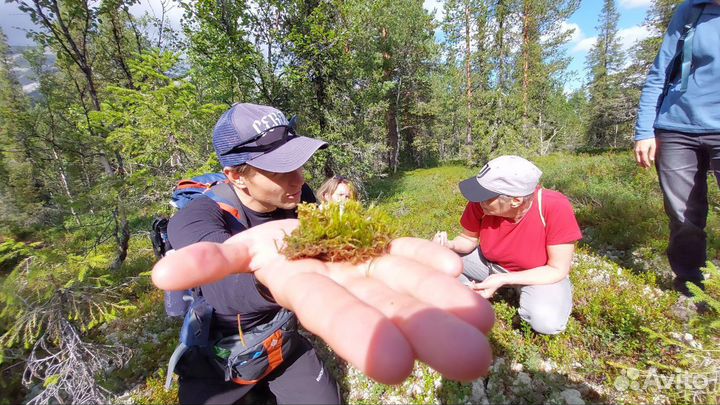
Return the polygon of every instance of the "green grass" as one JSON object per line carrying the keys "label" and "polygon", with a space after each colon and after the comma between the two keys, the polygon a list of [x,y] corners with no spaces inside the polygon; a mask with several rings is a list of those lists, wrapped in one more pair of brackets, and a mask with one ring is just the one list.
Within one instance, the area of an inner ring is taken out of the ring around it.
{"label": "green grass", "polygon": [[[718,399],[718,386],[713,392],[699,393],[691,390],[653,391],[652,387],[625,392],[615,389],[613,383],[626,367],[642,370],[692,370],[688,358],[701,357],[706,364],[716,367],[720,362],[717,339],[699,330],[690,330],[687,322],[672,315],[679,295],[665,290],[670,272],[663,252],[667,245],[667,222],[662,205],[662,198],[654,170],[639,170],[628,154],[608,153],[597,155],[555,155],[533,159],[543,171],[543,186],[565,193],[572,202],[584,235],[571,276],[575,289],[573,313],[566,332],[554,337],[536,335],[520,320],[513,299],[493,299],[498,321],[491,335],[495,355],[504,359],[492,375],[487,394],[492,402],[561,402],[559,395],[565,388],[577,389],[587,402],[704,402]],[[466,203],[456,186],[458,182],[475,174],[476,169],[453,166],[405,172],[372,185],[369,189],[371,199],[396,217],[404,234],[428,238],[438,230],[459,231],[459,219]],[[710,184],[710,214],[708,222],[709,258],[717,258],[720,195],[715,184]],[[658,337],[689,332],[702,336],[704,350],[698,351],[660,341]],[[430,400],[445,403],[461,402],[469,398],[470,386],[461,384],[451,389],[439,389]],[[511,364],[532,376],[533,387],[518,387],[518,372],[511,369]],[[395,392],[391,386],[379,400],[392,399]],[[402,399],[413,403],[415,397],[411,396]],[[547,369],[547,364],[553,364],[551,373]],[[416,383],[414,376],[406,385]],[[418,367],[432,375],[425,367]]]}
{"label": "green grass", "polygon": [[[493,302],[498,321],[490,336],[496,361],[488,380],[473,384],[448,381],[426,366],[418,365],[409,380],[395,387],[374,383],[336,357],[331,350],[318,341],[316,346],[340,384],[346,402],[363,404],[386,403],[464,403],[486,399],[491,403],[564,403],[563,391],[575,389],[586,403],[718,403],[720,383],[701,392],[683,387],[661,390],[642,384],[655,373],[665,377],[689,371],[704,372],[720,369],[720,343],[712,326],[717,314],[688,321],[677,316],[678,295],[667,290],[669,271],[664,253],[667,243],[667,223],[654,170],[637,170],[629,154],[609,153],[590,155],[555,155],[533,159],[543,171],[543,186],[564,192],[572,202],[584,234],[571,275],[575,290],[574,309],[566,332],[554,337],[536,335],[517,315],[517,297],[501,293]],[[108,373],[102,384],[133,403],[177,403],[177,391],[165,392],[162,387],[167,360],[176,343],[180,320],[169,320],[164,315],[162,297],[145,276],[127,291],[127,298],[137,307],[104,326],[91,330],[90,336],[99,343],[119,342],[133,348],[133,356],[126,368]],[[459,220],[466,203],[456,183],[475,174],[477,169],[453,166],[403,172],[367,185],[368,200],[389,213],[402,235],[429,238],[437,231],[460,232]],[[122,268],[109,276],[117,283],[151,269],[154,259],[146,232],[154,213],[161,209],[148,205],[132,217],[134,233],[129,256]],[[45,263],[61,263],[93,243],[104,223],[69,233],[57,232],[44,241],[42,256]],[[709,258],[717,259],[720,251],[720,194],[715,184],[709,184],[711,211],[708,221]],[[20,367],[8,368],[4,365],[2,389],[11,403],[21,401],[25,391],[18,389]],[[716,277],[708,290],[717,298],[720,293],[720,277]],[[113,257],[109,244],[94,250],[92,254]],[[625,390],[616,389],[615,384],[624,379],[639,386]],[[73,274],[79,264],[68,265],[61,272]],[[683,340],[686,333],[694,335],[694,343]],[[44,275],[36,273],[31,279],[40,283]],[[12,288],[10,276],[1,288]],[[84,223],[92,224],[92,218],[83,218]]]}

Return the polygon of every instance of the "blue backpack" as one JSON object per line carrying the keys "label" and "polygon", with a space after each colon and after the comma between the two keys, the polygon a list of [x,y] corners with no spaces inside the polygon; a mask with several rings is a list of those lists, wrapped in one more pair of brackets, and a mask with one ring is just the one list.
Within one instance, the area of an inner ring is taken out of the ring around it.
{"label": "blue backpack", "polygon": [[[232,205],[229,199],[223,197],[213,190],[214,186],[227,183],[227,177],[222,173],[211,173],[179,181],[174,189],[170,203],[174,208],[181,209],[200,196],[207,196],[214,200],[220,208],[229,213],[247,227],[247,223],[243,220],[242,211]],[[151,237],[155,256],[160,259],[172,251],[167,232],[168,218],[158,217],[153,220]],[[191,290],[185,291],[166,291],[164,299],[166,314],[171,317],[181,317],[185,315],[191,302],[187,297],[191,296]]]}

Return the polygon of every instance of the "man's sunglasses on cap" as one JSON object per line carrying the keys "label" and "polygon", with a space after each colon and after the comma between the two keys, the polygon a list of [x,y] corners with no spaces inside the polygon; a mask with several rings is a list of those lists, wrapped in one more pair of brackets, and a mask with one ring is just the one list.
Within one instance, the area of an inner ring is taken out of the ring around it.
{"label": "man's sunglasses on cap", "polygon": [[235,146],[221,155],[225,155],[242,152],[268,152],[284,144],[291,139],[297,136],[294,127],[287,125],[280,125],[271,127],[261,132],[249,139]]}

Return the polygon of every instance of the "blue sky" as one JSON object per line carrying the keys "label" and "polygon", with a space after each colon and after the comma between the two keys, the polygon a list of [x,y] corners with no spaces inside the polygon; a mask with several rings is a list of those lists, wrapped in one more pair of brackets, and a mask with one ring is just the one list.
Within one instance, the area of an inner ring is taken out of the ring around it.
{"label": "blue sky", "polygon": [[[603,2],[599,0],[583,0],[579,10],[569,19],[568,24],[576,29],[573,39],[569,45],[568,54],[573,58],[569,69],[577,73],[577,77],[566,87],[576,88],[586,79],[585,60],[588,51],[595,42],[596,36],[596,26]],[[631,52],[635,44],[649,35],[648,31],[642,26],[651,0],[619,0],[617,5],[620,16],[618,25],[621,42],[626,51]]]}
{"label": "blue sky", "polygon": [[[602,5],[602,0],[583,0],[580,9],[565,23],[566,27],[576,28],[572,40],[568,46],[568,55],[573,58],[569,69],[575,73],[566,86],[568,90],[579,87],[586,78],[585,61],[588,49],[594,44],[596,32],[595,28]],[[646,37],[648,33],[642,26],[646,12],[652,0],[616,0],[620,16],[619,26],[621,39],[625,49],[631,49],[637,41]],[[32,28],[32,24],[28,17],[19,11],[14,4],[9,4],[0,0],[0,26],[8,37],[10,45],[31,45],[30,41],[26,39],[24,29]],[[160,0],[141,0],[140,4],[135,6],[133,11],[139,14],[146,12],[159,13]],[[425,8],[436,13],[436,18],[442,18],[442,0],[425,0]],[[181,16],[181,11],[177,7],[169,13],[171,22],[177,27]]]}
{"label": "blue sky", "polygon": [[[578,89],[586,79],[585,59],[588,51],[596,41],[596,29],[603,2],[602,0],[582,0],[580,8],[563,24],[566,29],[575,29],[572,39],[567,47],[567,53],[572,59],[569,69],[572,75],[566,84],[566,90]],[[629,50],[640,40],[647,37],[648,33],[642,25],[647,11],[651,4],[651,0],[615,0],[620,15],[619,26],[619,33],[624,49]],[[425,0],[424,4],[426,9],[434,11],[436,20],[442,19],[443,0]]]}

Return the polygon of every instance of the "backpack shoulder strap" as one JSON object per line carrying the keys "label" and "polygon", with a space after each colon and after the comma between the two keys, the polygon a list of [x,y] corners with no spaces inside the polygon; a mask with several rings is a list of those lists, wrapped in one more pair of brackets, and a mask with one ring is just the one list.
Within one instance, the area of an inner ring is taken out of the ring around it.
{"label": "backpack shoulder strap", "polygon": [[227,183],[219,183],[210,187],[205,194],[216,202],[221,209],[229,213],[238,220],[241,224],[247,228],[249,228],[249,222],[247,217],[244,213],[242,205],[237,196],[232,188],[232,186]]}
{"label": "backpack shoulder strap", "polygon": [[687,20],[683,30],[683,46],[682,53],[681,76],[681,91],[686,91],[688,86],[689,76],[692,65],[693,45],[694,35],[698,22],[705,8],[706,4],[703,4],[699,6],[691,6],[688,20]]}
{"label": "backpack shoulder strap", "polygon": [[196,347],[203,349],[208,349],[210,345],[210,328],[214,309],[203,297],[193,290],[192,302],[185,316],[180,332],[180,342],[174,351],[168,363],[165,388],[167,392],[172,384],[172,378],[177,364],[185,352],[191,348]]}
{"label": "backpack shoulder strap", "polygon": [[691,4],[688,11],[682,31],[677,43],[676,52],[671,61],[666,71],[666,75],[663,92],[663,96],[667,93],[672,82],[680,70],[681,76],[681,92],[686,90],[692,63],[692,53],[694,34],[695,28],[704,10],[706,4],[695,6]]}
{"label": "backpack shoulder strap", "polygon": [[542,206],[542,193],[543,189],[541,187],[539,190],[538,188],[537,198],[539,214],[544,228],[546,228],[547,227],[546,220],[543,213]]}

